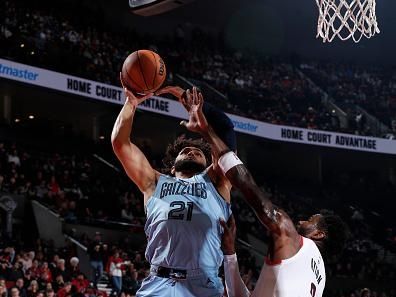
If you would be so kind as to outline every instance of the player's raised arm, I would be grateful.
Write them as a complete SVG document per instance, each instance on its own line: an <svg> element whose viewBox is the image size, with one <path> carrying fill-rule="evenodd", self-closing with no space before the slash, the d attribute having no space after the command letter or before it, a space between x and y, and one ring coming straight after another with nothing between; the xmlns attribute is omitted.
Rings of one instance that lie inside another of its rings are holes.
<svg viewBox="0 0 396 297"><path fill-rule="evenodd" d="M155 184L158 172L153 169L145 156L139 148L134 144L130 140L133 119L138 104L153 95L151 94L145 95L144 97L138 98L131 92L125 88L124 89L126 96L126 101L117 118L114 125L111 137L112 145L114 152L122 164L127 174L130 178L138 187L144 195L146 201L151 195L155 188Z"/></svg>
<svg viewBox="0 0 396 297"><path fill-rule="evenodd" d="M275 236L279 236L285 233L281 232L289 230L294 235L298 235L291 220L284 212L279 210L271 201L268 197L258 186L250 173L243 163L239 159L218 136L212 127L208 123L202 111L203 101L202 94L193 89L192 94L187 95L186 103L189 107L189 121L183 123L185 127L191 131L199 133L210 143L212 151L219 159L219 165L226 176L233 186L241 191L245 199L254 211L259 219L270 231Z"/></svg>
<svg viewBox="0 0 396 297"><path fill-rule="evenodd" d="M236 151L237 147L235 131L234 130L234 126L231 120L222 110L211 104L207 102L203 102L202 109L204 115L211 127L214 129L216 133L223 141L232 151ZM185 90L178 86L167 86L155 92L156 95L167 94L171 94L176 97L181 104L189 111L189 106L186 101L187 97L187 94L192 95L190 90Z"/></svg>

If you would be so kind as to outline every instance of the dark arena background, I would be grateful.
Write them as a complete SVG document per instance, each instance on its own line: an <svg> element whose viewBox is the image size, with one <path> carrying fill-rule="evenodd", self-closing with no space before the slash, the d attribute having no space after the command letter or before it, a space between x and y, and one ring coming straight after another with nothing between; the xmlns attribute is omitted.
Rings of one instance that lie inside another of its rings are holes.
<svg viewBox="0 0 396 297"><path fill-rule="evenodd" d="M109 265L114 250L119 249L122 260L131 262L123 268L122 296L134 296L150 268L144 256L146 241L144 226L146 220L142 194L128 178L112 150L110 138L113 125L124 102L124 93L119 82L119 73L124 60L132 52L139 49L152 49L164 59L167 69L166 85L178 85L186 89L198 85L206 100L225 111L230 117L237 133L238 154L271 200L285 210L295 222L314 213L336 213L348 224L350 236L344 250L326 261L326 287L323 297L396 297L396 62L395 21L396 1L384 0L377 2L377 17L381 33L358 43L352 41L325 43L316 38L317 7L314 1L196 0L158 15L142 16L132 12L127 1L83 0L34 1L6 0L1 5L0 34L0 296L24 297L103 296L113 294ZM154 168L160 169L167 145L182 134L191 135L178 123L188 115L172 96L154 97L141 104L134 121L132 139L145 154ZM242 279L250 290L254 290L268 247L267 232L237 191L232 191L232 207L237 227L237 251ZM103 273L98 280L92 274L91 261L101 262ZM100 244L100 256L91 248L96 243Z"/></svg>

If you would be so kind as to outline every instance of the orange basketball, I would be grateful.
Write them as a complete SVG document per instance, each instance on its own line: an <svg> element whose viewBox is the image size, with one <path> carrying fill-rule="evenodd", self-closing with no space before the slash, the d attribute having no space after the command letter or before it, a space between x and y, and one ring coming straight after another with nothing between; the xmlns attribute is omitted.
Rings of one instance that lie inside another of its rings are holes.
<svg viewBox="0 0 396 297"><path fill-rule="evenodd" d="M121 78L124 86L133 91L140 94L145 94L154 92L160 88L166 77L166 67L161 57L155 52L148 50L138 50L129 55L125 60L122 67Z"/></svg>

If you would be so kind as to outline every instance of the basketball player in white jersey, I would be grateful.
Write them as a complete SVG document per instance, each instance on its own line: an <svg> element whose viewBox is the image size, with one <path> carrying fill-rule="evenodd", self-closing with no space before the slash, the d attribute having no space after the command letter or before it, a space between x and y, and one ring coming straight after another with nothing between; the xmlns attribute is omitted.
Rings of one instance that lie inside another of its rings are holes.
<svg viewBox="0 0 396 297"><path fill-rule="evenodd" d="M223 259L223 254L221 250L221 241L222 229L219 223L219 217L227 221L232 213L229 202L230 194L230 185L222 173L216 173L211 163L210 146L201 140L178 139L174 145L169 146L167 154L167 163L170 173L169 175L162 174L153 168L141 150L134 144L130 140L134 115L138 104L152 95L152 93L139 99L130 90L124 89L127 99L114 125L111 138L114 152L122 164L127 174L144 195L144 202L147 218L145 229L148 240L145 256L151 265L150 276L145 279L136 295L138 297L148 296L153 297L221 297L224 290L221 280L218 276L218 271Z"/></svg>
<svg viewBox="0 0 396 297"><path fill-rule="evenodd" d="M322 296L326 280L325 267L321 252L330 253L340 251L346 239L346 229L344 224L338 216L316 214L305 221L301 221L296 228L290 218L284 211L273 204L265 193L258 187L250 173L244 165L233 152L229 149L208 124L202 110L203 99L201 94L193 90L192 95L186 102L190 107L189 122L182 122L190 131L199 132L211 145L213 154L217 154L219 166L233 186L242 192L246 201L254 211L261 222L270 232L271 238L268 254L255 289L251 295L241 280L238 269L233 240L226 237L234 234L222 220L221 223L226 231L223 239L225 258L225 271L227 292L229 296L242 297L248 296L263 297L318 297ZM232 228L233 221L231 217L229 224ZM231 240L232 244L226 244Z"/></svg>

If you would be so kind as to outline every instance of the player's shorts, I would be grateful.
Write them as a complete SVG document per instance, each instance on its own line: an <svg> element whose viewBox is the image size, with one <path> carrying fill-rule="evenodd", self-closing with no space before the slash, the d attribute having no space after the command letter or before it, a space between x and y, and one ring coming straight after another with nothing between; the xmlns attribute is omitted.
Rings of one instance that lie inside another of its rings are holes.
<svg viewBox="0 0 396 297"><path fill-rule="evenodd" d="M136 294L136 297L148 297L146 296L155 297L222 297L224 292L224 287L221 279L218 275L218 270L209 271L195 270L191 273L187 272L187 276L183 279L167 277L159 277L155 271L156 268L152 266L150 274L142 283L141 287Z"/></svg>

